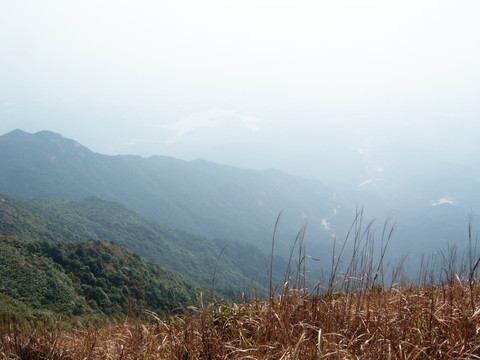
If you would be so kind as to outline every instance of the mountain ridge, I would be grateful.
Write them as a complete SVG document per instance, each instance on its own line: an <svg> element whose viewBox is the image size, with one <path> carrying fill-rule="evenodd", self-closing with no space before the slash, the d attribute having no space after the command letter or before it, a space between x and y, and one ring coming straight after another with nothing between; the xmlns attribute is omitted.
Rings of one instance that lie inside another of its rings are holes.
<svg viewBox="0 0 480 360"><path fill-rule="evenodd" d="M152 156L148 158L126 155L109 156L95 153L74 141L55 133L43 131L33 135L17 130L0 137L0 151L5 155L0 158L0 191L16 196L31 198L51 197L78 200L93 195L106 200L123 203L146 217L168 225L210 237L217 237L254 243L266 252L269 248L273 227L277 215L283 208L285 212L278 234L278 243L283 254L288 254L289 247L297 232L308 217L309 225L316 238L311 247L319 251L324 248L318 241L319 236L328 242L330 236L321 225L322 219L331 215L332 209L342 207L339 200L334 200L334 191L319 183L270 170L261 172L216 164L203 159L198 159L189 162L163 156Z"/></svg>
<svg viewBox="0 0 480 360"><path fill-rule="evenodd" d="M0 192L26 198L62 198L80 201L92 195L108 201L121 203L148 219L154 220L173 228L208 237L254 244L263 252L270 254L272 235L277 215L284 210L275 239L275 254L288 258L292 244L299 230L307 221L308 227L305 237L306 253L314 258L330 259L333 238L343 242L358 208L362 209L365 220L390 216L398 223L391 246L394 251L392 259L398 258L400 252L423 252L451 242L463 246L469 211L466 200L476 202L480 195L475 169L470 169L470 174L431 174L427 177L408 179L408 186L391 190L386 198L381 191L373 192L368 189L326 187L320 182L286 174L274 169L259 171L242 169L218 164L202 159L188 161L157 155L146 158L134 155L118 155L112 156L95 153L72 140L66 139L59 134L48 132L32 134L18 130L0 137ZM452 204L442 203L440 199L447 199ZM441 208L432 209L437 202Z"/></svg>

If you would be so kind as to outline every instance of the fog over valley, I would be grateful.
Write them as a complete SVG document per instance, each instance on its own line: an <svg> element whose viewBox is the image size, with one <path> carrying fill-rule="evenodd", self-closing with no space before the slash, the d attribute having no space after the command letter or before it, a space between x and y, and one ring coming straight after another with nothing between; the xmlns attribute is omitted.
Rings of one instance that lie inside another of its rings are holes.
<svg viewBox="0 0 480 360"><path fill-rule="evenodd" d="M376 237L380 236L385 218L397 224L390 244L393 262L402 253L429 253L450 243L464 249L468 241L468 220L476 229L480 200L480 49L478 45L480 2L470 0L458 2L425 0L419 1L257 1L181 0L173 2L137 1L5 1L1 4L0 21L0 193L22 198L61 198L80 201L90 196L127 206L145 218L202 236L251 243L267 255L277 215L284 210L278 229L279 253L286 259L299 229L308 221L305 241L312 257L326 259L334 238L341 244L358 211L363 210L365 225L375 218Z"/></svg>

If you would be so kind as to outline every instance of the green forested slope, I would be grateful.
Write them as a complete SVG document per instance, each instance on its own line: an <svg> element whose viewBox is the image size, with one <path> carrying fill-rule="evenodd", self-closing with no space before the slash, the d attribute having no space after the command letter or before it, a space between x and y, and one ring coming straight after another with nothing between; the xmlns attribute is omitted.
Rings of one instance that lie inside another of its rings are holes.
<svg viewBox="0 0 480 360"><path fill-rule="evenodd" d="M32 211L28 202L16 199L9 196L0 194L0 234L13 235L26 240L41 240L56 243L79 242L81 238L59 225L44 218L42 214Z"/></svg>
<svg viewBox="0 0 480 360"><path fill-rule="evenodd" d="M215 290L241 292L262 294L263 285L268 283L269 275L266 271L269 257L252 245L218 239L212 239L173 229L145 219L136 213L119 204L104 201L93 197L80 201L52 199L22 200L0 195L0 233L18 237L26 241L39 240L55 243L76 243L90 239L100 239L114 242L130 249L152 262L180 277L195 284L204 291L209 292L217 258L224 247L227 246L218 262ZM284 260L276 259L274 278L279 285L286 267Z"/></svg>
<svg viewBox="0 0 480 360"><path fill-rule="evenodd" d="M17 314L20 312L24 315L36 315L61 312L67 315L78 315L87 313L85 301L76 291L72 279L50 258L43 256L30 247L31 243L17 240L11 237L0 235L0 301L3 313L13 313Z"/></svg>
<svg viewBox="0 0 480 360"><path fill-rule="evenodd" d="M221 239L212 239L173 229L148 220L119 204L105 201L92 197L81 201L46 199L30 201L28 206L35 212L82 238L97 238L112 241L129 248L149 260L187 279L203 286L205 290L209 289L217 259L223 247L227 246L218 262L217 274L222 277L217 281L216 288L226 290L249 293L253 278L261 283L267 283L268 276L265 272L269 263L269 257L253 245ZM284 260L276 259L275 281L280 282L286 266ZM256 290L260 290L262 286L257 286Z"/></svg>
<svg viewBox="0 0 480 360"><path fill-rule="evenodd" d="M186 282L126 249L104 241L94 240L74 244L62 245L36 241L22 241L9 236L0 235L0 297L1 313L27 317L47 317L85 315L104 315L113 316L138 314L141 309L149 309L157 312L168 311L193 302L197 290Z"/></svg>

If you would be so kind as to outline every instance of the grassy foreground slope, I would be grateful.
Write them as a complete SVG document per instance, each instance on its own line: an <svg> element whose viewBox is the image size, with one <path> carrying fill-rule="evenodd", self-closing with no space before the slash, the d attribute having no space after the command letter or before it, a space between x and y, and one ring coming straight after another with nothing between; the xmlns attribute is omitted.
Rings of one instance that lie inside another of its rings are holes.
<svg viewBox="0 0 480 360"><path fill-rule="evenodd" d="M5 358L110 359L306 359L480 359L480 344L478 340L480 329L480 291L477 280L474 287L469 286L468 281L450 279L451 281L435 286L406 287L386 289L370 289L354 293L335 293L325 296L319 296L298 292L284 295L270 301L235 304L198 305L196 313L164 318L151 314L150 318L109 323L99 328L70 328L61 332L56 328L43 327L41 331L34 332L28 324L16 325L16 336L12 336L12 322L0 325L0 351Z"/></svg>

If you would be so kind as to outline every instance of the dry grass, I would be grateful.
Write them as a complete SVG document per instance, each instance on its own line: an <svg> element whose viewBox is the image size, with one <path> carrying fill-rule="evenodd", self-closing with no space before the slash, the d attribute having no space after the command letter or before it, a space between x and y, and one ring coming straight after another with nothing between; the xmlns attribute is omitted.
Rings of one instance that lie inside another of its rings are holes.
<svg viewBox="0 0 480 360"><path fill-rule="evenodd" d="M4 324L0 331L0 357L11 359L374 359L471 359L480 358L480 293L478 286L471 287L468 281L458 282L421 288L363 290L357 293L335 293L325 296L295 294L295 290L269 301L256 301L237 304L214 304L204 307L200 299L198 308L190 308L191 313L162 319L149 312L145 320L126 320L122 322L112 322L99 327L74 327L69 329L51 328L34 328L26 323L20 324L11 322ZM470 306L473 295L475 310Z"/></svg>
<svg viewBox="0 0 480 360"><path fill-rule="evenodd" d="M384 287L385 280L383 265L384 254L394 228L387 221L384 226L380 243L379 261L375 262L374 242L370 222L365 229L361 225L363 214L359 212L349 232L353 238L353 252L345 268L341 270L341 260L345 245L337 253L334 246L331 266L332 272L326 289L315 288L309 291L306 285L305 249L303 243L304 228L300 231L294 244L299 250L295 273L291 271L293 247L285 277L285 284L280 295L275 292L270 278L269 299L248 301L233 304L219 302L205 304L200 294L197 306L184 309L183 314L161 318L151 311L145 311L142 318L111 321L99 326L84 326L62 321L54 326L34 326L27 322L4 320L0 327L0 357L8 359L263 359L480 359L480 286L478 274L480 262L469 228L470 241L467 257L458 258L455 248L440 254L440 262L425 262L415 285L394 285L402 276L402 263L392 271L391 287ZM213 297L213 279L209 299Z"/></svg>

